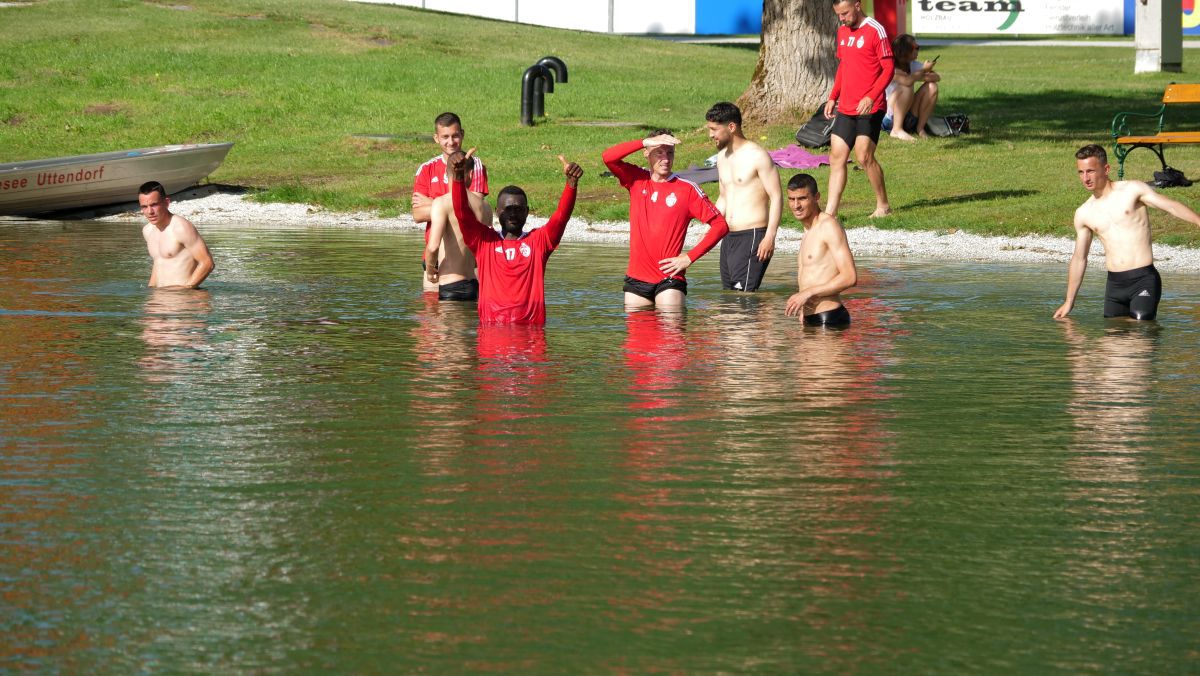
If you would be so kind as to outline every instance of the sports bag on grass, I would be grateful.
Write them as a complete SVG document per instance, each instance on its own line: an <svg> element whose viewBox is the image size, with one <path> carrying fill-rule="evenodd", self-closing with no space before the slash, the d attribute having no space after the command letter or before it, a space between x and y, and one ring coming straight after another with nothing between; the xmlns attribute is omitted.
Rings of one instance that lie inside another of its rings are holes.
<svg viewBox="0 0 1200 676"><path fill-rule="evenodd" d="M944 116L936 116L930 117L926 124L926 132L932 136L945 137L956 136L970 131L970 123L967 115L960 113L954 113Z"/></svg>
<svg viewBox="0 0 1200 676"><path fill-rule="evenodd" d="M1184 187L1191 186L1192 182L1180 171L1174 168L1167 166L1164 171L1158 172L1153 172L1154 180L1151 184L1158 188L1177 187Z"/></svg>
<svg viewBox="0 0 1200 676"><path fill-rule="evenodd" d="M796 132L795 137L800 145L810 148L818 148L829 144L834 120L825 118L823 106L815 113L811 119Z"/></svg>

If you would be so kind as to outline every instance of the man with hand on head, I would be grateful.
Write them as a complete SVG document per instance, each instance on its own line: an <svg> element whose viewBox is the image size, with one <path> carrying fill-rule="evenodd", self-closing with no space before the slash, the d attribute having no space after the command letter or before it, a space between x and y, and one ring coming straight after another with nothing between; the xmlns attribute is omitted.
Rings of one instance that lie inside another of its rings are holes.
<svg viewBox="0 0 1200 676"><path fill-rule="evenodd" d="M720 267L723 289L753 292L759 288L772 255L782 212L782 199L779 175L772 157L761 147L743 135L741 111L733 103L719 102L706 113L706 125L710 139L716 143L720 194L716 206L727 222L730 232L722 241L720 253Z"/></svg>
<svg viewBox="0 0 1200 676"><path fill-rule="evenodd" d="M1078 175L1083 185L1093 195L1075 211L1076 242L1069 266L1068 282L1065 301L1054 313L1055 320L1065 318L1072 309L1086 270L1088 254L1094 234L1098 236L1104 246L1108 277L1105 295L1104 314L1105 318L1126 317L1138 320L1154 320L1161 295L1161 277L1154 266L1150 227L1147 206L1152 206L1195 225L1200 225L1200 215L1180 202L1159 194L1145 183L1138 181L1111 181L1108 176L1110 170L1105 149L1095 144L1082 147L1076 153Z"/></svg>
<svg viewBox="0 0 1200 676"><path fill-rule="evenodd" d="M496 208L501 228L500 234L479 221L470 208L466 184L475 159L473 148L465 154L460 151L450 154L449 163L452 180L450 196L465 244L474 255L478 270L479 286L478 313L482 324L545 324L544 282L546 263L560 242L574 207L578 181L584 171L559 155L566 181L557 209L545 225L526 234L524 227L529 211L526 193L517 186L507 186L498 193Z"/></svg>
<svg viewBox="0 0 1200 676"><path fill-rule="evenodd" d="M412 217L418 223L425 223L426 250L423 261L424 276L423 287L425 291L437 291L441 300L474 301L478 292L474 259L464 246L453 218L453 212L448 196L447 160L450 155L459 151L465 134L459 116L451 112L445 112L436 117L434 140L443 152L420 166L415 175L412 196ZM491 211L485 199L488 192L487 173L483 163L477 160L470 173L469 198L473 212L480 221L491 223ZM445 237L447 230L451 236Z"/></svg>
<svg viewBox="0 0 1200 676"><path fill-rule="evenodd" d="M848 327L850 323L850 315L842 303L840 293L854 286L857 282L856 266L843 227L834 216L821 211L816 180L808 174L797 174L790 179L787 189L789 208L805 229L798 256L798 292L789 298L785 312L787 316L802 315L805 326L820 326L832 328Z"/></svg>
<svg viewBox="0 0 1200 676"><path fill-rule="evenodd" d="M170 200L166 195L165 189L159 182L151 181L140 185L138 199L142 213L148 222L142 230L152 262L152 270L148 287L174 287L197 288L214 269L214 261L204 241L192 223L182 216L172 214L169 208Z"/></svg>
<svg viewBox="0 0 1200 676"><path fill-rule="evenodd" d="M630 253L624 287L625 309L636 309L654 306L677 309L684 305L687 287L684 270L711 249L729 230L726 220L697 185L673 174L674 147L681 142L664 128L652 132L647 138L620 143L604 151L602 159L630 195ZM689 224L693 218L708 223L710 227L704 238L686 254L681 253ZM648 160L649 169L626 162L623 158L640 150Z"/></svg>

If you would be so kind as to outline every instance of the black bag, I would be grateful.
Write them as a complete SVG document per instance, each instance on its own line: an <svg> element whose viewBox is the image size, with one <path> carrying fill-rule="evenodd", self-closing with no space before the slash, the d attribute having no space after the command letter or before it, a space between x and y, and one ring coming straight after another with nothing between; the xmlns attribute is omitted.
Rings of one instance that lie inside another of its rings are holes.
<svg viewBox="0 0 1200 676"><path fill-rule="evenodd" d="M824 107L818 109L811 119L795 133L795 138L800 145L810 148L817 148L829 145L834 120L824 118Z"/></svg>
<svg viewBox="0 0 1200 676"><path fill-rule="evenodd" d="M1187 179L1182 172L1167 165L1163 171L1159 172L1154 172L1154 180L1152 183L1156 188L1179 187L1186 187L1191 186L1193 182Z"/></svg>
<svg viewBox="0 0 1200 676"><path fill-rule="evenodd" d="M932 136L945 137L958 136L963 133L968 133L970 130L970 124L968 116L962 113L954 113L944 116L934 116L930 117L926 124L926 132Z"/></svg>

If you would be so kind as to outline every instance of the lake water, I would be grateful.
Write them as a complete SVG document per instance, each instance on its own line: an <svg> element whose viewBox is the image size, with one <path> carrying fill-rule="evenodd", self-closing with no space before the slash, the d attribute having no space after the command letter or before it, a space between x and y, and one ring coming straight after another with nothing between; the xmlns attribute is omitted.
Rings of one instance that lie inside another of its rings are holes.
<svg viewBox="0 0 1200 676"><path fill-rule="evenodd" d="M531 671L1179 672L1195 670L1200 647L1200 277L1169 272L1156 325L1102 320L1102 271L1091 270L1071 323L1050 320L1065 287L1066 267L860 260L860 286L847 297L855 324L843 333L806 330L782 313L794 283L794 254L779 256L758 296L721 293L714 254L694 266L687 314L625 313L620 304L625 248L567 243L551 260L546 328L478 328L473 306L436 303L417 292L418 234L370 230L203 227L218 265L204 292L148 291L149 263L136 225L15 221L0 225L0 671Z"/></svg>

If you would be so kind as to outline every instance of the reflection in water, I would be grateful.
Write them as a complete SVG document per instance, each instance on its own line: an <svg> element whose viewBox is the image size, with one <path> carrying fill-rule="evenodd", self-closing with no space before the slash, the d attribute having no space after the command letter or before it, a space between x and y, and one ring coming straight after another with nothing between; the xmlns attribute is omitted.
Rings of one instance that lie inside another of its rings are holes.
<svg viewBox="0 0 1200 676"><path fill-rule="evenodd" d="M147 348L146 353L139 361L148 382L155 384L186 381L189 376L207 376L196 372L203 370L195 355L206 347L207 327L213 309L209 291L202 289L150 289L143 311L141 337Z"/></svg>
<svg viewBox="0 0 1200 676"><path fill-rule="evenodd" d="M1114 595L1118 579L1124 583L1144 575L1144 559L1147 548L1148 501L1141 470L1152 447L1152 398L1157 379L1154 371L1156 350L1161 328L1157 323L1107 322L1103 334L1091 340L1069 318L1061 322L1068 345L1073 393L1068 407L1075 429L1066 468L1077 489L1073 492L1071 513L1082 521L1080 528L1085 537L1074 551L1074 581L1098 604L1124 603Z"/></svg>
<svg viewBox="0 0 1200 676"><path fill-rule="evenodd" d="M220 260L237 260L236 277L215 276L207 295L144 290L145 250L136 229L41 224L0 231L0 641L0 670L217 671L401 670L573 672L585 665L622 671L929 671L931 665L969 665L991 671L1089 670L1097 647L1184 672L1195 643L1197 459L1200 334L1182 311L1165 316L1163 334L1087 334L1074 351L1070 381L1062 358L1063 330L1036 307L1017 323L1011 298L1035 298L1061 283L1061 269L929 265L895 261L865 267L860 289L846 299L855 323L845 332L810 331L782 315L787 293L723 294L703 283L716 277L716 259L696 263L697 292L685 314L622 313L607 281L624 263L624 247L584 247L555 271L552 321L545 329L481 327L471 304L439 303L400 282L381 288L378 272L422 247L419 233L227 227L213 234ZM1062 503L1062 466L1073 493Z"/></svg>

